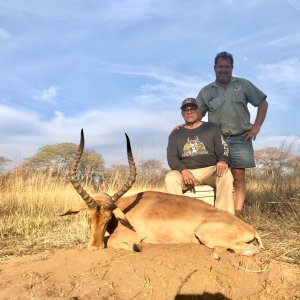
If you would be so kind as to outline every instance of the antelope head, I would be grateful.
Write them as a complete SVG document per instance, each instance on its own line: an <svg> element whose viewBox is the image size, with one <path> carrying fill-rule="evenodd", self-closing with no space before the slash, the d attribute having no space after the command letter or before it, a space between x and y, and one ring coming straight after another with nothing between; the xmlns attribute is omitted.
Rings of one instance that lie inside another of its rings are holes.
<svg viewBox="0 0 300 300"><path fill-rule="evenodd" d="M82 210L87 209L87 213L91 229L91 233L89 245L89 250L96 250L105 247L104 238L107 226L113 215L124 225L132 229L132 227L121 210L116 206L115 202L127 192L132 186L136 178L136 168L133 157L129 138L126 133L127 149L127 154L130 171L129 178L122 188L112 196L105 193L100 193L92 197L84 190L76 175L79 162L83 153L84 145L84 134L82 128L80 143L76 156L71 164L70 177L70 181L75 189L84 201L85 202L61 215L62 216L72 214L76 214Z"/></svg>

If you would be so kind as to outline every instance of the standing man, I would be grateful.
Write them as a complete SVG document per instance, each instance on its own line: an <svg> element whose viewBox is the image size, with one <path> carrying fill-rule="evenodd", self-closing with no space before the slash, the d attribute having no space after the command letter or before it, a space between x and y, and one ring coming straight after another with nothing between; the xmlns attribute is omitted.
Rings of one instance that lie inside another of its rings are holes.
<svg viewBox="0 0 300 300"><path fill-rule="evenodd" d="M201 184L207 184L216 187L216 197L215 206L220 209L234 213L234 208L232 195L233 187L233 178L228 166L228 157L222 143L220 130L215 124L201 121L201 114L195 98L187 98L182 102L181 111L185 124L170 134L167 149L167 157L168 163L172 171L168 172L165 179L166 188L168 193L177 194L183 194L183 190Z"/></svg>
<svg viewBox="0 0 300 300"><path fill-rule="evenodd" d="M208 112L208 121L214 123L221 129L225 142L229 145L229 163L233 176L235 210L238 215L243 207L246 197L245 174L245 168L250 168L255 166L254 153L252 144L260 130L266 115L268 107L267 96L248 80L241 78L233 77L232 74L234 60L231 54L227 52L221 52L215 57L214 68L216 77L215 81L202 88L197 97L197 102L203 115ZM250 114L247 106L248 102L258 109L254 124L250 124Z"/></svg>

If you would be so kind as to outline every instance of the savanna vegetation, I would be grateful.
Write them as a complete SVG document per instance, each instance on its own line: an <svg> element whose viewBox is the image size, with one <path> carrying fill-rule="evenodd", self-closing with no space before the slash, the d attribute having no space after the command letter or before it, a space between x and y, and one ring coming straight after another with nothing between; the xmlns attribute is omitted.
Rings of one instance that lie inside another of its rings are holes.
<svg viewBox="0 0 300 300"><path fill-rule="evenodd" d="M59 216L81 200L69 182L68 173L70 162L78 147L73 144L59 144L52 146L45 146L40 149L37 154L27 160L21 165L6 173L3 169L8 160L0 156L0 190L1 194L0 211L0 259L4 260L21 255L35 253L45 249L64 248L86 243L89 235L89 229L85 213L72 216L61 217ZM299 237L300 227L300 156L293 153L291 145L287 146L283 144L281 148L267 148L256 151L257 168L248 170L247 177L247 186L248 190L247 201L243 216L244 220L254 225L260 233L268 253L273 258L293 263L300 264L300 241ZM98 191L104 191L111 194L120 188L127 176L128 170L127 165L114 165L106 168L102 157L93 151L86 150L78 168L79 177L87 191L92 194ZM131 194L146 190L164 191L164 177L167 171L163 166L162 162L155 160L146 160L138 163L138 174L136 182L127 194Z"/></svg>

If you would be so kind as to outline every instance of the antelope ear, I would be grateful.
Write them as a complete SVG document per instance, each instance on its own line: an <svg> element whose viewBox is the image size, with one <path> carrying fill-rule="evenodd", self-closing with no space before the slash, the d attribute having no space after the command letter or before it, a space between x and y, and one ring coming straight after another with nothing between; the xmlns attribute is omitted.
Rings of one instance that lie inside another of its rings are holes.
<svg viewBox="0 0 300 300"><path fill-rule="evenodd" d="M63 214L59 215L62 216L64 216L74 214L76 214L83 210L88 208L87 204L85 203L80 203L80 204L72 208Z"/></svg>
<svg viewBox="0 0 300 300"><path fill-rule="evenodd" d="M113 211L114 216L119 220L122 225L134 231L135 231L133 227L128 220L125 215L120 208L116 207Z"/></svg>

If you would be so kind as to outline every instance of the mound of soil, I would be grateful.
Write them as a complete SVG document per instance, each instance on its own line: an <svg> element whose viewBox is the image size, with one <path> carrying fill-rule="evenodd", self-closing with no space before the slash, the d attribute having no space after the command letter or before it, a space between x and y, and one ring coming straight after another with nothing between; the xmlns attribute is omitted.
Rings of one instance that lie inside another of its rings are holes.
<svg viewBox="0 0 300 300"><path fill-rule="evenodd" d="M8 261L2 262L0 266L0 299L123 299L156 299L174 299L178 300L191 299L299 299L300 295L299 278L299 270L296 266L273 260L269 258L267 253L262 252L254 257L246 257L227 252L222 253L220 262L215 260L211 257L211 250L202 245L190 244L167 244L165 245L144 245L143 252L139 253L113 249L107 249L91 252L81 246L74 249L68 249L49 251L34 255L21 257Z"/></svg>

